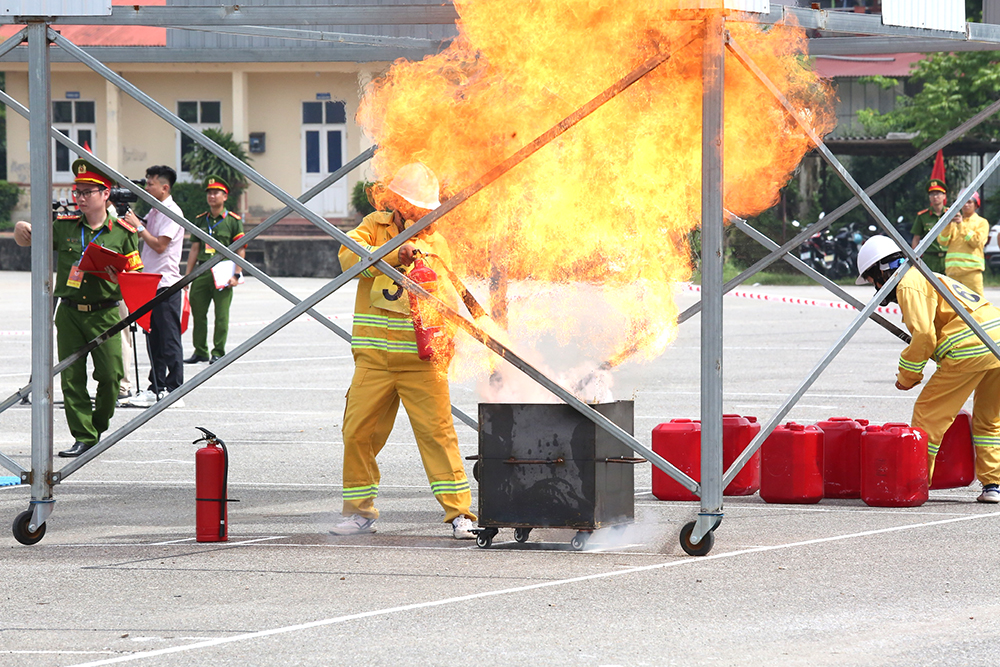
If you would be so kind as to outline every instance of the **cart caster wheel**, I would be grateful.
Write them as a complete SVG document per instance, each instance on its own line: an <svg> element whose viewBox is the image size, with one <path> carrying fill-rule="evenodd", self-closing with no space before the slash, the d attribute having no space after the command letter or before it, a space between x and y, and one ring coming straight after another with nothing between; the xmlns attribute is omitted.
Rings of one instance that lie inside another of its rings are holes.
<svg viewBox="0 0 1000 667"><path fill-rule="evenodd" d="M574 536L571 541L571 545L574 550L579 551L583 550L590 536L590 533L580 531Z"/></svg>
<svg viewBox="0 0 1000 667"><path fill-rule="evenodd" d="M532 528L515 528L514 535L516 541L520 543L525 543L528 539Z"/></svg>
<svg viewBox="0 0 1000 667"><path fill-rule="evenodd" d="M478 459L474 464L472 471L475 481L480 482L480 473L481 463Z"/></svg>
<svg viewBox="0 0 1000 667"><path fill-rule="evenodd" d="M685 524L680 533L680 544L682 548L688 555L697 556L705 556L710 552L714 545L714 532L708 532L698 544L691 544L691 537L695 526L695 522L690 522Z"/></svg>
<svg viewBox="0 0 1000 667"><path fill-rule="evenodd" d="M495 528L481 528L477 535L476 541L478 547L486 549L492 547L493 538L500 532Z"/></svg>
<svg viewBox="0 0 1000 667"><path fill-rule="evenodd" d="M12 526L13 537L20 543L26 545L33 545L37 543L44 537L46 530L46 523L41 524L34 532L29 531L29 527L33 512L29 509L17 515Z"/></svg>

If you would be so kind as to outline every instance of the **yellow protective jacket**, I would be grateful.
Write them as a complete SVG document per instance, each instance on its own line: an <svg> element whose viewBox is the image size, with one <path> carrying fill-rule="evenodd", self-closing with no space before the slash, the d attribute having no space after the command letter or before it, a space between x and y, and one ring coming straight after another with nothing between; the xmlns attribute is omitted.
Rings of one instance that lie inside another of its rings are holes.
<svg viewBox="0 0 1000 667"><path fill-rule="evenodd" d="M897 382L906 387L913 386L922 380L924 367L929 359L933 359L939 367L973 372L1000 367L1000 362L933 287L917 270L910 268L905 274L896 288L896 296L906 325L912 336L911 342L900 354ZM1000 310L982 297L952 278L935 274L982 327L993 340L1000 341Z"/></svg>
<svg viewBox="0 0 1000 667"><path fill-rule="evenodd" d="M355 304L352 334L352 351L357 367L396 371L433 369L435 361L419 359L414 327L409 312L408 293L376 268L370 267L360 274ZM451 266L451 253L446 241L440 233L424 231L409 241L422 252L437 256L424 258L426 264L438 274L437 297L456 310L459 296L448 279L445 266ZM347 234L366 249L372 250L386 243L399 233L392 222L392 212L377 212L367 215L358 227ZM346 247L340 247L339 258L342 267L345 271L359 262L359 257ZM393 251L383 259L405 273L406 269L400 267L398 251ZM413 221L406 221L406 227L412 226Z"/></svg>
<svg viewBox="0 0 1000 667"><path fill-rule="evenodd" d="M983 271L985 267L984 254L984 247L988 239L989 225L987 221L974 212L969 218L963 218L961 222L950 222L938 236L938 243L947 249L945 264L947 270Z"/></svg>

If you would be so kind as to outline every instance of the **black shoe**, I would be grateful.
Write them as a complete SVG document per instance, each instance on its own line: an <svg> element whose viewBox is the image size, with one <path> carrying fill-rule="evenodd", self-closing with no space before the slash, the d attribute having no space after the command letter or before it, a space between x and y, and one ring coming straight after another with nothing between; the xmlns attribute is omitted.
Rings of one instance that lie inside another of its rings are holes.
<svg viewBox="0 0 1000 667"><path fill-rule="evenodd" d="M208 363L213 364L220 359L223 355L213 355Z"/></svg>
<svg viewBox="0 0 1000 667"><path fill-rule="evenodd" d="M204 362L210 361L207 357L203 357L196 354L194 354L188 358L183 360L184 363L189 364Z"/></svg>
<svg viewBox="0 0 1000 667"><path fill-rule="evenodd" d="M79 456L89 450L94 445L88 445L77 440L70 449L58 452L58 457L71 458Z"/></svg>

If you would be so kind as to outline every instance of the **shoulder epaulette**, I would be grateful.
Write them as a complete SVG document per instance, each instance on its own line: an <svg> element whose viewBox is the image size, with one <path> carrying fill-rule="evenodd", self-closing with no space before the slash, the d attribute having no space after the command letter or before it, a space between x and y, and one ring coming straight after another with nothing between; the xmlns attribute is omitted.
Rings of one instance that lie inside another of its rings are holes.
<svg viewBox="0 0 1000 667"><path fill-rule="evenodd" d="M137 233L137 229L131 224L124 220L124 218L115 218L119 225L120 225L125 229L131 233Z"/></svg>
<svg viewBox="0 0 1000 667"><path fill-rule="evenodd" d="M241 220L241 216L237 214L230 211L229 210L228 214L238 220Z"/></svg>
<svg viewBox="0 0 1000 667"><path fill-rule="evenodd" d="M200 218L207 216L208 212L204 212L197 215L195 219Z"/></svg>
<svg viewBox="0 0 1000 667"><path fill-rule="evenodd" d="M917 215L921 215L928 212L930 210L928 209L924 209L920 211L919 211Z"/></svg>
<svg viewBox="0 0 1000 667"><path fill-rule="evenodd" d="M58 213L57 216L57 220L68 221L78 221L82 218L80 213Z"/></svg>

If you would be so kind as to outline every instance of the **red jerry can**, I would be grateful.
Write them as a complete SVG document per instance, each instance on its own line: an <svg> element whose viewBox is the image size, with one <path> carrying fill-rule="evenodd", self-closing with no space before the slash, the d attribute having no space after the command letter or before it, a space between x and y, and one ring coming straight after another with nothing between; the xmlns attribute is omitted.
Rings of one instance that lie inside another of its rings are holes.
<svg viewBox="0 0 1000 667"><path fill-rule="evenodd" d="M770 503L810 504L819 502L823 497L824 490L823 475L823 451L824 435L822 430L816 426L790 422L782 426L777 426L762 446L760 497Z"/></svg>
<svg viewBox="0 0 1000 667"><path fill-rule="evenodd" d="M824 432L824 498L861 498L861 435L868 424L868 420L856 420L845 417L834 417L816 424Z"/></svg>
<svg viewBox="0 0 1000 667"><path fill-rule="evenodd" d="M688 419L674 419L669 422L657 425L652 431L652 450L696 481L700 481L700 421ZM660 500L698 501L698 497L653 465L652 474L652 494Z"/></svg>
<svg viewBox="0 0 1000 667"><path fill-rule="evenodd" d="M723 464L724 470L729 468L759 432L761 427L756 418L752 416L745 417L733 414L723 415ZM733 496L741 496L752 495L760 490L761 468L761 454L759 448L741 470L725 488L724 495Z"/></svg>
<svg viewBox="0 0 1000 667"><path fill-rule="evenodd" d="M674 419L653 429L652 450L700 483L701 427L700 421L687 419ZM739 415L723 415L723 469L728 468L738 457L760 429L755 417L743 417ZM760 488L760 453L758 450L724 490L725 496L742 496L755 494ZM697 501L697 497L667 475L654 466L652 476L652 491L655 497L662 500L676 500Z"/></svg>
<svg viewBox="0 0 1000 667"><path fill-rule="evenodd" d="M912 428L902 423L889 423L882 426L873 425L867 426L862 436L862 457L861 498L868 506L887 507L910 507L922 505L928 498L927 461L927 435L922 430Z"/></svg>
<svg viewBox="0 0 1000 667"><path fill-rule="evenodd" d="M955 420L944 436L936 457L930 489L938 489L959 488L967 486L975 479L975 451L972 439L971 414L964 410L957 415Z"/></svg>

